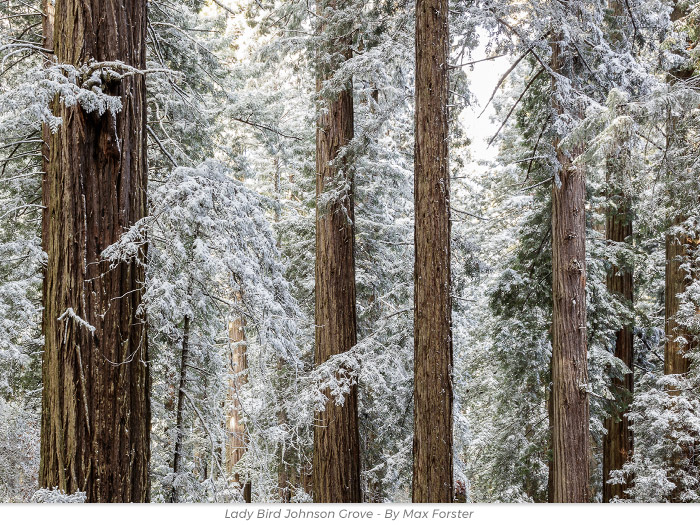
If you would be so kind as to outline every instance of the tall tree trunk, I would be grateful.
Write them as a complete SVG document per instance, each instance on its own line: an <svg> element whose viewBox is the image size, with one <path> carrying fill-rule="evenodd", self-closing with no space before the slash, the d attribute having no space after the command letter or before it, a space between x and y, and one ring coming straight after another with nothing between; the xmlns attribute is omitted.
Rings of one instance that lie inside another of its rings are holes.
<svg viewBox="0 0 700 525"><path fill-rule="evenodd" d="M626 414L628 406L632 399L634 383L633 362L633 326L626 323L616 333L614 355L624 363L631 371L621 379L613 379L611 389L620 405L620 409L605 420L606 433L603 443L603 502L609 502L616 497L622 499L627 497L622 484L611 485L608 481L612 470L620 470L631 454L633 447L632 434ZM628 144L620 144L618 153L608 159L606 169L608 210L606 214L605 234L607 242L616 244L631 243L633 231L631 204L631 199L621 188L624 167L630 163L631 152ZM613 264L607 276L606 283L609 292L620 296L629 306L633 306L633 270L629 267L621 268ZM615 45L620 45L623 40L622 26L617 21L626 17L625 8L620 0L609 0L608 4L613 18L609 38Z"/></svg>
<svg viewBox="0 0 700 525"><path fill-rule="evenodd" d="M552 185L552 284L553 288L552 335L552 443L553 447L552 482L554 502L589 502L589 403L586 388L588 381L587 366L585 236L585 177L581 168L573 165L573 158L577 152L564 152L557 137L554 144L560 167L557 178ZM564 35L558 35L552 43L552 69L556 72L563 71L564 61L559 43ZM554 107L560 113L564 110L553 100ZM557 89L556 80L552 80L554 93Z"/></svg>
<svg viewBox="0 0 700 525"><path fill-rule="evenodd" d="M325 100L317 120L316 133L316 253L315 276L315 365L321 365L333 355L349 351L356 343L356 308L354 242L354 205L352 168L346 158L339 158L339 150L350 143L354 132L352 85L350 83L330 100ZM313 496L315 502L361 502L360 475L360 453L357 396L357 386L352 384L349 393L342 404L337 404L328 391L325 410L315 414L313 464ZM349 36L329 39L330 49L324 49L323 54L338 54L350 59L351 53ZM320 63L317 75L317 91L321 90L323 82L331 78L338 64ZM325 2L318 0L316 13L322 17L326 14L325 6L332 9L338 7L336 0ZM347 377L347 372L341 370L338 375ZM321 32L330 30L324 27Z"/></svg>
<svg viewBox="0 0 700 525"><path fill-rule="evenodd" d="M245 324L244 319L239 317L229 323L230 360L231 372L229 383L228 398L230 409L228 421L228 438L226 450L226 466L228 474L233 476L234 481L240 484L240 474L234 471L237 463L241 460L247 449L248 435L242 420L242 406L240 400L240 393L242 388L248 381L247 347L245 343ZM245 502L251 503L251 480L247 480L242 485L242 494Z"/></svg>
<svg viewBox="0 0 700 525"><path fill-rule="evenodd" d="M691 350L689 343L693 338L684 327L679 325L676 319L681 305L678 295L685 292L689 283L686 271L681 268L688 258L688 246L697 245L700 241L675 232L666 234L665 243L666 258L665 275L665 329L664 374L686 376L690 370L690 360L684 355ZM675 473L671 474L671 480L676 486L668 499L672 502L681 502L682 482L681 480L683 465L691 459L693 447L685 445L680 452L672 454L671 463ZM682 137L676 129L680 121L679 117L669 116L666 133L668 150L674 143L686 141L686 137ZM669 84L686 80L693 76L693 68L683 67L672 71L668 78ZM671 21L676 21L688 15L688 3L676 1L671 16ZM686 220L687 216L680 214L673 218L672 227L677 227ZM679 395L679 390L669 390L670 395Z"/></svg>
<svg viewBox="0 0 700 525"><path fill-rule="evenodd" d="M281 502L286 503L290 502L291 498L290 479L288 466L289 460L285 443L281 443L277 452L278 468L278 495ZM285 409L278 410L278 425L283 428L286 428L288 424L288 419Z"/></svg>
<svg viewBox="0 0 700 525"><path fill-rule="evenodd" d="M689 343L693 338L676 320L681 302L678 295L686 291L688 283L686 271L680 267L688 257L687 245L698 241L694 239L689 239L682 235L666 234L665 304L665 332L666 338L664 356L664 374L686 376L690 370L690 360L684 355L691 350ZM669 497L670 502L682 502L683 484L682 480L683 472L688 461L692 461L694 446L689 446L685 443L678 452L674 451L671 458L671 470L669 478L676 485ZM675 396L681 394L678 389L672 387L669 391L670 395ZM672 226L676 226L684 221L682 217L677 217ZM679 422L677 429L683 431L684 423ZM698 439L694 436L696 443Z"/></svg>
<svg viewBox="0 0 700 525"><path fill-rule="evenodd" d="M181 353L180 379L178 393L176 412L176 440L173 458L173 473L174 477L178 476L180 472L180 466L183 454L182 452L184 437L184 407L185 393L187 381L187 370L189 354L190 316L185 316L184 320L183 337ZM179 500L177 487L174 481L172 488L170 498L170 502L175 503Z"/></svg>
<svg viewBox="0 0 700 525"><path fill-rule="evenodd" d="M290 502L291 497L289 467L288 448L283 440L278 446L277 454L278 471L278 495L281 502L286 503ZM276 154L274 161L274 187L277 206L275 208L275 224L277 228L281 218L280 210L281 206L280 184L281 172L279 158ZM288 418L286 410L284 406L279 406L277 414L278 424L280 428L286 428L288 424ZM284 377L285 363L283 357L278 357L277 362L278 381L283 381ZM281 233L278 232L276 244L277 248L281 250Z"/></svg>
<svg viewBox="0 0 700 525"><path fill-rule="evenodd" d="M448 156L448 66L449 48L447 0L417 0L415 38L416 67L415 80L415 171L414 194L415 201L414 338L414 421L412 498L414 502L448 503L454 500L453 468L452 369L453 357L451 318L450 224Z"/></svg>
<svg viewBox="0 0 700 525"><path fill-rule="evenodd" d="M136 260L111 266L99 255L146 213L146 110L144 77L140 74L118 78L101 79L104 93L121 97L123 108L117 115L88 113L78 106L66 108L56 99L53 110L63 119L59 131L49 137L47 168L43 183L43 205L42 244L47 257L43 291L43 331L44 335L41 458L39 480L41 487L58 487L66 492L85 491L89 502L141 502L149 500L150 416L148 356L145 323L137 315L144 279L144 269ZM53 48L57 61L80 67L91 61L119 61L140 69L145 69L146 47L146 0L124 0L118 3L95 0L56 0L55 5Z"/></svg>
<svg viewBox="0 0 700 525"><path fill-rule="evenodd" d="M633 445L632 434L626 414L633 392L633 326L626 324L616 332L614 355L624 363L630 370L622 379L612 379L612 390L621 405L621 410L605 419L605 426L607 433L604 438L603 449L603 501L608 502L615 497L623 499L627 497L624 492L624 486L620 484L612 485L607 482L610 478L610 470L620 470L632 452ZM606 240L619 244L631 242L632 232L631 204L629 197L613 187L609 200L613 207L606 220ZM620 268L613 264L606 279L607 289L613 294L619 295L629 306L633 302L633 271L629 268ZM613 184L612 175L609 179L609 183Z"/></svg>
<svg viewBox="0 0 700 525"><path fill-rule="evenodd" d="M667 234L665 242L666 254L665 285L665 331L666 337L664 357L664 374L685 374L689 372L690 361L684 354L690 350L688 342L692 339L678 324L676 320L680 305L679 295L686 291L687 285L686 272L681 267L688 255L686 245L692 243L693 239L686 239L683 235ZM677 217L672 226L677 226L684 221L684 217Z"/></svg>
<svg viewBox="0 0 700 525"><path fill-rule="evenodd" d="M689 350L688 345L678 339L689 341L690 337L682 331L675 320L680 306L678 295L683 293L687 287L686 273L680 268L687 255L686 244L693 244L693 240L677 234L667 234L665 242L666 252L665 285L665 328L666 340L664 358L664 374L688 374L690 362L683 354ZM686 80L694 74L692 69L681 68L671 72L668 79L669 83ZM679 119L675 117L669 117L667 133L667 148L675 141L682 140L677 137L675 128ZM688 4L676 0L671 17L672 21L677 21L688 14ZM677 216L672 223L674 227L682 224L687 217Z"/></svg>

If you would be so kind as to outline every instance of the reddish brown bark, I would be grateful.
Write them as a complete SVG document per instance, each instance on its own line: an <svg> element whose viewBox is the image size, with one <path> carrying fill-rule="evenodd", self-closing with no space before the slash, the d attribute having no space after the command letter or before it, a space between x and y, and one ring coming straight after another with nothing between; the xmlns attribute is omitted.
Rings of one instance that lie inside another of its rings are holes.
<svg viewBox="0 0 700 525"><path fill-rule="evenodd" d="M448 64L449 48L447 0L417 0L415 44L416 62L415 85L415 171L414 194L415 203L414 334L414 421L412 498L414 502L448 503L454 500L453 470L452 367L450 240L449 180L448 163Z"/></svg>
<svg viewBox="0 0 700 525"><path fill-rule="evenodd" d="M552 476L553 502L589 502L589 407L587 390L588 376L587 370L585 232L585 177L581 168L572 164L576 152L565 152L556 138L554 143L560 167L557 178L552 185L552 297L553 301L552 322L552 445L553 449ZM562 70L564 60L559 43L563 35L557 35L552 43L552 68L556 73ZM556 111L562 111L555 100L554 104ZM558 87L553 79L553 92Z"/></svg>
<svg viewBox="0 0 700 525"><path fill-rule="evenodd" d="M240 476L235 467L242 458L247 450L248 442L248 436L246 428L242 421L243 409L239 398L241 390L248 381L247 371L248 367L247 356L247 347L245 343L244 320L239 317L229 323L229 340L231 347L230 358L231 374L229 382L228 401L230 408L227 427L228 437L226 448L226 464L227 472L235 482L240 483ZM244 501L251 503L251 482L247 480L242 485L242 493Z"/></svg>
<svg viewBox="0 0 700 525"><path fill-rule="evenodd" d="M610 478L610 470L620 470L632 452L633 446L632 434L626 414L628 405L631 401L634 386L632 371L621 379L613 378L611 390L622 405L619 411L605 419L606 433L603 444L603 501L608 502L616 497L623 499L627 497L624 492L624 485L606 483ZM608 216L606 222L606 240L617 243L631 242L632 223L629 198L614 190L610 199L616 207ZM633 300L633 271L628 268L620 268L613 265L607 277L606 285L609 291L620 296L630 306ZM633 327L627 324L617 330L615 344L614 355L624 363L629 369L633 371Z"/></svg>
<svg viewBox="0 0 700 525"><path fill-rule="evenodd" d="M630 371L621 379L613 378L611 389L618 403L618 409L605 420L606 434L603 441L603 502L608 502L617 497L623 499L627 497L624 492L625 486L621 484L612 485L608 482L611 470L620 470L631 454L633 447L632 433L626 415L628 406L632 399L634 382L633 363L633 327L625 323L616 333L614 355L624 363ZM631 154L628 144L619 144L619 152L607 160L606 175L608 189L607 198L609 209L606 217L605 232L606 240L615 244L631 243L633 230L631 206L631 199L621 188L622 169L629 163ZM619 296L629 307L633 306L633 270L629 267L620 268L614 264L607 275L606 284L609 292ZM626 12L623 3L619 0L609 0L608 4L612 17L610 24L609 38L615 45L620 45L624 42L623 27L617 20L624 20Z"/></svg>
<svg viewBox="0 0 700 525"><path fill-rule="evenodd" d="M667 234L665 241L666 253L665 284L665 328L666 340L664 358L664 374L686 374L689 370L690 361L683 355L689 350L687 343L691 339L676 322L676 318L680 305L678 295L683 293L687 287L686 273L680 269L687 255L686 245L697 243L697 240L688 239L681 235L673 234ZM683 141L676 129L679 119L675 117L670 117L666 134L668 142L667 147L671 146L673 141ZM671 72L667 82L672 84L676 82L686 80L693 75L693 69L681 68ZM688 4L676 0L671 16L671 21L677 21L688 15ZM686 217L676 216L671 226L675 227L683 223Z"/></svg>
<svg viewBox="0 0 700 525"><path fill-rule="evenodd" d="M325 100L317 120L316 135L316 187L317 191L316 226L315 303L315 365L321 365L333 355L349 351L356 343L356 308L354 242L354 206L352 169L346 158L339 158L340 149L349 144L354 134L354 118L352 86L348 85L329 100ZM325 411L316 412L314 426L313 476L313 497L315 502L361 502L359 428L358 421L357 388L354 384L341 404L337 404L328 391ZM352 55L348 38L337 38L329 42L329 48L322 51L330 56L336 53L348 58ZM337 65L321 63L317 76L317 91L321 90L324 81L331 78ZM338 4L334 1L317 3L318 15L324 16L325 7L334 7ZM347 374L341 370L340 375Z"/></svg>
<svg viewBox="0 0 700 525"><path fill-rule="evenodd" d="M664 357L664 374L688 374L690 362L684 355L689 349L688 341L692 339L677 323L676 318L680 305L680 300L678 295L683 293L687 286L686 273L680 268L688 254L684 244L692 241L681 236L669 234L666 238L665 305L665 327L666 339ZM684 221L680 217L674 223L674 227Z"/></svg>
<svg viewBox="0 0 700 525"><path fill-rule="evenodd" d="M678 324L677 317L681 304L679 295L685 292L690 281L687 272L680 267L688 260L690 246L698 247L700 239L673 232L667 233L665 241L666 255L665 282L665 327L664 374L685 376L689 373L691 364L686 355L691 349L693 337L686 328ZM669 502L681 502L683 489L682 476L686 464L692 462L698 439L695 435L695 446L684 445L680 451L672 455L671 465L675 471L671 474L670 479L676 486L669 497ZM682 119L678 117L669 117L666 133L668 148L681 145L688 140L683 131L677 128ZM691 64L672 71L667 80L671 84L689 79L695 73ZM689 14L689 5L684 2L676 1L671 16L672 21L681 20ZM671 227L677 227L688 218L680 213L674 219ZM675 389L669 389L669 395L679 395L679 391ZM688 41L688 48L694 47L695 42ZM687 429L678 428L678 430L687 432Z"/></svg>
<svg viewBox="0 0 700 525"><path fill-rule="evenodd" d="M687 246L700 242L696 239L690 239L683 235L667 234L666 239L665 305L665 332L666 338L664 356L664 374L686 376L690 370L691 361L685 356L691 349L690 343L693 339L684 327L679 325L676 319L681 303L678 295L684 293L688 285L687 272L680 267L687 259L688 253ZM682 473L688 463L693 460L693 452L694 446L683 445L679 452L674 452L671 459L673 470L669 478L676 486L669 496L669 502L679 502L683 501L681 497L683 490ZM680 393L677 389L669 389L669 395L676 395ZM684 221L679 217L674 222L673 227ZM685 433L689 431L681 426L678 430Z"/></svg>
<svg viewBox="0 0 700 525"><path fill-rule="evenodd" d="M103 79L102 91L121 98L124 107L117 115L88 113L78 106L66 108L56 101L53 109L64 120L57 133L48 137L48 158L43 185L43 247L47 255L44 285L43 333L46 339L43 360L43 394L40 486L57 487L67 492L85 491L89 502L141 502L149 499L150 418L148 353L144 321L137 316L145 269L136 261L111 265L101 260L100 254L146 213L146 119L145 86L142 74L119 79ZM56 0L52 49L58 62L81 66L90 61L120 61L140 69L145 68L146 0L124 0L120 4L95 0Z"/></svg>

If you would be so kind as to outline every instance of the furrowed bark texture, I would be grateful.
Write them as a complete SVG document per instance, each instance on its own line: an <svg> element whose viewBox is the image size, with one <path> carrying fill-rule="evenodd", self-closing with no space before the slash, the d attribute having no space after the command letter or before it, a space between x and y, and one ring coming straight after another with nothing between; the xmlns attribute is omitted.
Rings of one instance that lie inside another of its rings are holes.
<svg viewBox="0 0 700 525"><path fill-rule="evenodd" d="M414 502L447 503L454 499L453 466L452 373L453 351L451 327L450 221L448 155L448 0L417 0L415 44L416 60L415 89L415 171L414 194L415 203L414 338L414 421L412 498Z"/></svg>
<svg viewBox="0 0 700 525"><path fill-rule="evenodd" d="M617 497L621 499L627 498L624 492L625 486L621 484L612 485L606 482L610 479L610 471L621 469L633 450L632 434L626 414L628 405L631 401L634 386L633 381L633 373L628 373L621 379L613 378L612 391L622 403L622 409L617 413L605 419L607 433L604 438L603 449L603 501L608 502ZM606 239L611 242L620 243L630 242L632 234L632 222L629 198L617 192L609 199L617 204L616 209L606 218ZM606 283L609 291L620 296L630 305L633 300L633 273L631 269L621 269L613 265L607 277ZM624 363L629 369L633 371L633 326L626 325L617 330L614 355Z"/></svg>
<svg viewBox="0 0 700 525"><path fill-rule="evenodd" d="M315 365L321 365L333 355L349 351L356 343L356 308L354 242L354 206L352 170L345 158L339 158L339 150L351 141L354 131L353 87L349 85L331 99L324 101L324 107L318 115L316 130L316 251L315 274ZM357 388L354 384L341 404L337 404L328 391L324 392L328 399L324 411L315 413L313 464L313 497L315 502L333 503L346 502L361 502L360 475L360 451L357 394ZM324 53L337 52L347 58L351 57L350 42L343 38L332 39L331 50L324 49ZM321 90L323 82L332 76L335 65L320 63L317 78L317 91ZM322 17L325 5L336 7L336 1L325 4L319 1L317 8ZM341 370L339 376L347 374Z"/></svg>
<svg viewBox="0 0 700 525"><path fill-rule="evenodd" d="M553 457L552 485L554 502L589 502L589 405L586 387L588 380L587 368L585 236L585 177L581 168L574 166L568 153L563 150L556 138L555 147L561 168L552 186L552 269L553 301L552 324L552 435ZM552 44L552 69L557 72L563 71L564 60L559 44L561 34ZM555 110L562 111L554 99ZM556 81L553 79L553 91L556 92Z"/></svg>
<svg viewBox="0 0 700 525"><path fill-rule="evenodd" d="M240 483L240 475L235 470L236 465L242 458L247 450L248 440L248 435L242 420L242 407L239 395L241 389L248 381L247 371L248 367L244 328L245 324L243 318L238 318L229 323L229 340L231 347L230 357L231 375L229 382L228 399L230 410L228 421L228 437L226 449L226 463L227 473L233 476L234 481ZM241 488L244 501L251 503L251 481L246 481Z"/></svg>
<svg viewBox="0 0 700 525"><path fill-rule="evenodd" d="M54 108L64 121L57 133L49 137L47 169L43 183L43 247L48 256L44 284L43 332L45 337L43 364L43 393L40 480L41 487L58 487L66 492L85 491L89 502L141 502L149 500L150 415L148 355L144 320L137 316L145 270L136 262L120 263L112 267L100 260L100 253L146 213L146 199L145 86L143 76L137 75L103 83L104 92L121 97L124 107L118 115L87 113L78 106L64 108L56 100ZM145 68L146 0L124 0L120 4L95 0L56 0L52 47L58 62L80 66L92 59L99 61L119 60L138 68Z"/></svg>

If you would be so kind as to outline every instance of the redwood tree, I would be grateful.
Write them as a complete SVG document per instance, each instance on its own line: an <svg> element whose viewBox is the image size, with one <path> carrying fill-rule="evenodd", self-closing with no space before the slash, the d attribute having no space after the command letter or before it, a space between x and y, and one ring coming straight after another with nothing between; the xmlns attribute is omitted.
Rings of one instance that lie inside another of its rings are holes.
<svg viewBox="0 0 700 525"><path fill-rule="evenodd" d="M119 239L122 233L146 214L146 100L143 74L132 74L124 76L108 75L90 79L106 94L120 97L123 107L117 114L88 112L78 105L67 107L54 100L54 112L63 119L57 133L48 136L48 156L43 184L43 248L47 254L44 284L43 332L45 337L43 361L43 392L40 485L70 492L85 491L89 502L143 502L149 499L150 418L148 353L144 320L138 317L145 271L137 260L111 264L101 259L101 252ZM56 0L52 49L57 61L79 68L91 62L120 62L143 71L146 63L146 0L124 0L118 3L95 0Z"/></svg>
<svg viewBox="0 0 700 525"><path fill-rule="evenodd" d="M315 328L315 362L317 366L326 362L332 355L347 352L356 344L356 304L354 246L354 208L352 168L346 157L340 155L342 148L348 145L353 137L354 123L352 85L349 81L340 91L321 101L316 126L316 196ZM360 458L357 389L353 384L341 404L337 404L328 391L325 410L316 413L314 425L313 478L313 501L329 503L361 501L360 478ZM323 24L320 32L324 39L324 49L318 54L332 58L319 60L317 76L317 91L321 91L324 82L332 77L338 66L338 56L343 61L351 56L349 36L334 36L345 32ZM325 18L326 8L335 9L343 6L334 0L326 2L319 0L317 10L320 19ZM338 374L348 379L348 371L340 370Z"/></svg>
<svg viewBox="0 0 700 525"><path fill-rule="evenodd" d="M563 148L558 137L554 141L559 168L552 186L552 297L553 301L552 320L552 398L551 416L553 456L550 499L554 502L587 502L589 498L589 404L586 388L588 381L587 365L585 235L585 177L582 168L574 163L579 148L575 147L568 151ZM564 53L561 44L564 34L557 34L552 41L551 69L558 74L571 69L571 53ZM564 111L554 94L553 108L561 115ZM552 91L557 92L557 79L553 76Z"/></svg>
<svg viewBox="0 0 700 525"><path fill-rule="evenodd" d="M616 331L615 338L614 355L624 363L631 372L626 374L620 379L614 377L611 389L619 405L619 409L605 419L606 433L603 440L603 502L608 502L616 497L622 499L627 497L622 484L608 484L611 471L621 469L631 454L633 445L631 429L626 415L627 407L631 401L634 383L633 364L633 327L627 321ZM606 172L608 211L606 216L605 233L606 242L618 245L631 242L633 231L631 197L622 190L624 170L630 161L631 151L628 143L618 143L615 154L610 155L606 163ZM633 300L633 269L629 266L620 266L613 264L608 273L606 281L607 289L631 307ZM608 4L612 19L611 24L610 39L613 44L619 46L624 42L621 24L617 21L624 18L626 11L620 0L610 0Z"/></svg>
<svg viewBox="0 0 700 525"><path fill-rule="evenodd" d="M688 374L690 362L683 354L689 350L688 342L693 338L679 327L676 318L680 305L680 300L678 296L686 290L688 283L685 272L681 267L688 254L687 247L699 243L697 239L688 238L675 232L666 234L665 244L666 252L665 285L665 328L666 340L664 356L664 374ZM667 123L668 128L666 132L668 142L667 147L672 146L674 141L680 142L684 140L683 131L676 128L680 118L671 117ZM671 71L668 79L669 83L687 80L693 75L693 69L683 66ZM684 2L676 1L671 16L671 21L676 21L688 15L688 5ZM672 228L677 227L685 221L687 217L683 215L674 216ZM693 48L696 42L688 42L688 48Z"/></svg>
<svg viewBox="0 0 700 525"><path fill-rule="evenodd" d="M669 375L687 376L691 367L691 361L686 355L691 349L691 344L694 339L687 326L679 324L677 318L681 305L680 294L685 293L691 281L688 277L688 270L682 266L687 265L690 252L700 246L700 240L682 232L676 231L688 218L686 213L680 212L674 217L665 238L665 329L664 374ZM672 470L669 478L676 485L669 497L670 502L683 502L683 473L693 462L695 444L700 440L693 434L694 445L683 444L678 450L674 450L671 459ZM687 130L683 129L681 117L670 116L666 124L667 149L688 142ZM673 69L668 76L668 83L685 82L694 75L694 70L692 66L685 64ZM675 1L671 17L674 22L687 17L690 12L687 2ZM668 394L675 396L681 393L677 387L671 387ZM688 34L687 48L692 49L696 44ZM677 177L671 168L669 177ZM682 430L683 422L675 424Z"/></svg>
<svg viewBox="0 0 700 525"><path fill-rule="evenodd" d="M448 155L448 63L449 49L447 0L417 0L415 42L416 63L415 82L415 118L414 197L415 201L414 336L414 421L412 498L414 502L453 502L453 426L452 413L453 395L451 374L453 359L451 323L450 221Z"/></svg>
<svg viewBox="0 0 700 525"><path fill-rule="evenodd" d="M230 372L228 395L229 410L227 423L226 466L227 473L236 483L241 484L239 472L235 472L237 463L241 460L247 450L249 436L242 421L243 407L240 401L240 391L248 381L248 371L247 348L245 337L245 321L242 317L238 317L229 323L230 364L231 368ZM252 498L252 486L249 479L242 486L242 493L244 501L250 503ZM239 294L237 301L241 300Z"/></svg>
<svg viewBox="0 0 700 525"><path fill-rule="evenodd" d="M623 485L607 483L613 470L620 470L632 452L632 434L626 414L627 406L630 402L633 390L633 373L629 372L621 379L613 378L612 390L621 404L621 409L605 419L606 434L603 445L603 501L608 502L614 498L626 498ZM631 205L629 198L613 188L609 199L613 208L606 220L606 240L615 243L630 242L632 235ZM633 272L629 267L623 268L613 265L608 274L606 282L609 291L620 296L626 303L631 304L633 300ZM633 371L633 327L626 323L616 333L614 355L624 363L629 369Z"/></svg>

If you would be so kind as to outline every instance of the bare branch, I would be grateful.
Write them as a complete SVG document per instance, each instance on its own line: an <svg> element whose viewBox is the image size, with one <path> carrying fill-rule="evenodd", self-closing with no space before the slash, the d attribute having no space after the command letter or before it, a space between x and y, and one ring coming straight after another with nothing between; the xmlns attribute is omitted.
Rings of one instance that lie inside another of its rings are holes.
<svg viewBox="0 0 700 525"><path fill-rule="evenodd" d="M540 74L546 70L542 67L532 78L528 83L523 91L509 111L505 118L492 138L488 141L488 146L490 146L498 135L508 120L512 113L534 82L540 75Z"/></svg>

